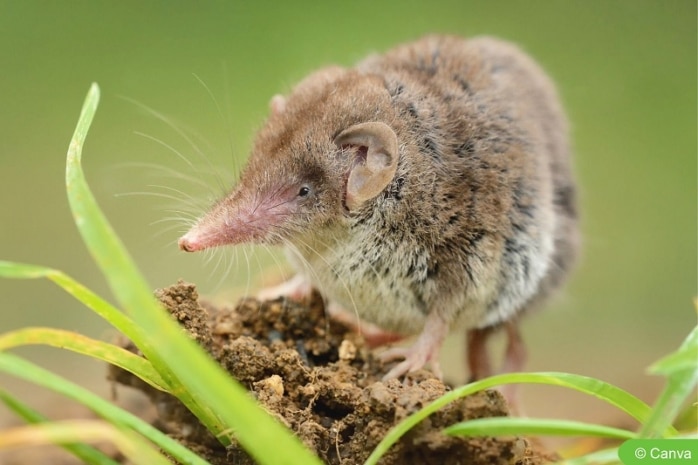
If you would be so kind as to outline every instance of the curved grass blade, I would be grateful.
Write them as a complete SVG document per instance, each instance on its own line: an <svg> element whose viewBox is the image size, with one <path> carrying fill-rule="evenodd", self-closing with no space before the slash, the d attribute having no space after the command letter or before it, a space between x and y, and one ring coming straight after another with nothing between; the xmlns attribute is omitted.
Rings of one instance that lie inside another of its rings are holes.
<svg viewBox="0 0 698 465"><path fill-rule="evenodd" d="M544 384L570 388L591 395L619 408L642 423L648 419L651 413L650 407L636 397L617 387L599 380L585 376L553 372L543 372L539 373L511 373L494 376L459 387L439 398L419 411L414 413L390 430L366 461L366 465L375 465L380 457L411 428L428 416L454 400L482 390L506 384L526 383L533 384ZM667 434L673 434L677 432L672 428L667 428Z"/></svg>
<svg viewBox="0 0 698 465"><path fill-rule="evenodd" d="M155 300L146 282L98 206L86 182L80 163L82 148L99 100L99 88L93 83L84 105L68 152L66 174L66 182L70 206L77 226L90 252L104 274L119 303L149 337L152 345L157 348L157 360L146 355L170 386L177 380L186 388L182 393L173 388L173 393L188 406L225 445L231 440L226 436L232 429L236 438L258 462L272 464L320 464L319 459L310 453L295 436L257 405L245 389L236 382L197 345L183 333L181 329Z"/></svg>
<svg viewBox="0 0 698 465"><path fill-rule="evenodd" d="M106 422L97 420L67 420L62 421L23 426L6 429L0 437L0 449L21 446L29 446L49 444L65 444L80 441L90 442L103 441L108 441L114 444L132 464L139 465L171 465L170 461L152 447L152 445L139 436L128 430L122 430Z"/></svg>
<svg viewBox="0 0 698 465"><path fill-rule="evenodd" d="M119 465L118 463L97 449L89 445L75 442L77 443L66 443L61 446L85 463L92 465ZM0 389L0 400L12 411L28 423L33 424L46 423L50 421L41 414L8 393Z"/></svg>
<svg viewBox="0 0 698 465"><path fill-rule="evenodd" d="M96 358L117 366L137 376L156 389L169 392L162 378L149 361L115 345L90 338L80 334L69 331L51 328L28 327L6 333L0 335L0 350L6 350L17 346L42 344L69 350Z"/></svg>
<svg viewBox="0 0 698 465"><path fill-rule="evenodd" d="M684 409L678 414L674 422L674 426L681 432L694 431L698 430L698 402L694 399L688 402Z"/></svg>
<svg viewBox="0 0 698 465"><path fill-rule="evenodd" d="M136 344L140 348L148 346L147 339L134 322L126 315L83 285L61 271L41 266L5 261L0 261L0 277L16 279L37 279L44 278L49 279L106 321Z"/></svg>
<svg viewBox="0 0 698 465"><path fill-rule="evenodd" d="M698 368L696 361L696 355L698 352L698 326L695 326L676 351L664 357L650 366L648 371L655 374L661 374L667 376L682 372L686 372L695 373Z"/></svg>
<svg viewBox="0 0 698 465"><path fill-rule="evenodd" d="M610 464L617 465L622 465L618 455L618 447L613 447L611 448L603 449L578 457L566 459L556 463L558 465L603 465Z"/></svg>
<svg viewBox="0 0 698 465"><path fill-rule="evenodd" d="M61 394L84 405L106 420L113 424L129 428L143 436L174 457L180 462L195 465L210 465L206 461L182 445L139 418L105 400L86 389L13 354L0 351L0 370L18 378L23 379Z"/></svg>
<svg viewBox="0 0 698 465"><path fill-rule="evenodd" d="M572 436L600 437L622 439L631 439L636 437L635 433L622 429L581 422L552 419L542 419L497 417L476 419L456 424L444 429L445 434L457 436L504 436L515 435Z"/></svg>
<svg viewBox="0 0 698 465"><path fill-rule="evenodd" d="M212 432L226 442L228 438L221 433L227 430L226 426L209 406L197 400L191 391L183 387L177 376L169 368L169 363L161 357L162 350L171 341L165 341L164 345L156 345L152 339L173 323L162 310L151 294L149 288L116 234L100 210L86 182L80 162L83 145L99 101L99 87L93 83L84 104L68 152L66 166L66 185L69 202L75 223L90 253L103 272L115 296L125 310L137 319L140 333L148 335L148 341L143 337L132 340L154 366L175 396ZM170 334L177 333L172 341L182 340L180 330L171 328ZM172 360L175 366L186 361L181 360ZM143 324L144 320L149 321L151 326ZM155 313L156 317L147 318Z"/></svg>
<svg viewBox="0 0 698 465"><path fill-rule="evenodd" d="M645 438L660 437L665 430L672 424L679 414L683 405L695 390L698 383L698 364L695 359L698 352L698 326L696 326L677 350L652 365L649 369L651 373L663 375L667 377L666 385L655 404L651 417L645 422L640 430L640 437Z"/></svg>

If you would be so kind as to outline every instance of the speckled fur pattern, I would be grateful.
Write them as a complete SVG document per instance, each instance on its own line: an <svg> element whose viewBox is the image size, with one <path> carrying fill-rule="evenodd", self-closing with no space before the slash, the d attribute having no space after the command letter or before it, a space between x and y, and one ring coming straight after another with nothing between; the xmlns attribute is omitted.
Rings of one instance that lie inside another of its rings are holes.
<svg viewBox="0 0 698 465"><path fill-rule="evenodd" d="M243 211L254 212L261 201L303 185L311 186L312 194L275 217L246 226L254 242L286 243L294 264L327 298L385 329L406 334L421 332L427 313L438 312L451 328L483 328L500 323L535 305L561 284L574 261L578 241L575 187L570 167L567 124L552 82L530 58L513 45L493 38L463 39L445 36L430 36L364 60L351 70L332 66L312 74L291 91L282 110L274 112L259 133L250 160L235 191L219 203L209 217L223 216L223 223ZM332 142L348 126L367 121L385 122L396 134L400 148L396 175L381 194L349 212L343 203L346 175L353 165L350 152Z"/></svg>
<svg viewBox="0 0 698 465"><path fill-rule="evenodd" d="M456 327L485 327L504 321L542 298L559 285L573 260L577 242L574 185L570 171L566 122L553 87L543 72L514 46L491 38L464 40L448 37L429 37L364 61L358 67L361 75L378 76L389 96L392 121L401 145L398 173L383 194L349 218L343 228L325 241L332 244L321 257L301 247L302 255L312 268L306 275L332 299L379 326L403 333L418 333L429 310L439 311Z"/></svg>

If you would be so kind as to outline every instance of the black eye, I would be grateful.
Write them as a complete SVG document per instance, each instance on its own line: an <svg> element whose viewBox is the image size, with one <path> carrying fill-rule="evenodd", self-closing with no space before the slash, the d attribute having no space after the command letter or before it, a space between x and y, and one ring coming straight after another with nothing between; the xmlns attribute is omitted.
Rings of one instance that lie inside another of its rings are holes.
<svg viewBox="0 0 698 465"><path fill-rule="evenodd" d="M308 197L310 194L310 188L306 186L302 186L299 191L298 194L299 197L304 198Z"/></svg>

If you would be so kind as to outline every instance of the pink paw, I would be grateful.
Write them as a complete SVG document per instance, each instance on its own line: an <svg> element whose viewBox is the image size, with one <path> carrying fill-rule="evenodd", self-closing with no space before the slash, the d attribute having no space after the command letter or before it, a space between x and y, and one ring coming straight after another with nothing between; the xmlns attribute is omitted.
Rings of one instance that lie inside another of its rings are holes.
<svg viewBox="0 0 698 465"><path fill-rule="evenodd" d="M432 372L437 378L442 379L442 374L438 358L438 352L429 354L420 350L416 344L407 348L399 347L390 349L381 354L380 359L384 362L391 361L397 359L405 359L394 367L383 377L383 381L400 377L410 372L413 372L425 367L428 363Z"/></svg>
<svg viewBox="0 0 698 465"><path fill-rule="evenodd" d="M383 378L384 381L389 379L396 378L430 365L433 374L441 380L442 374L440 367L438 358L441 347L448 332L448 324L435 312L431 312L427 317L424 328L413 345L407 348L401 347L389 349L381 355L381 361L389 361L397 359L404 358L404 360L388 372Z"/></svg>

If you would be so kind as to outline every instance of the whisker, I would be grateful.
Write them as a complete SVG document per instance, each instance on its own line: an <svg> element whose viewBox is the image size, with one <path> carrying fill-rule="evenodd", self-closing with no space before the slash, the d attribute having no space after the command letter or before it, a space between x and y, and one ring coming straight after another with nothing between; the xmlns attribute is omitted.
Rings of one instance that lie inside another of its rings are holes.
<svg viewBox="0 0 698 465"><path fill-rule="evenodd" d="M133 191L129 192L125 192L113 195L117 198L134 197L149 197L167 200L172 201L178 204L184 204L190 208L195 208L198 206L194 204L195 200L187 198L183 198L169 194L161 192L151 191ZM156 186L149 186L152 187L158 187Z"/></svg>
<svg viewBox="0 0 698 465"><path fill-rule="evenodd" d="M209 86L195 73L193 73L194 78L197 80L206 91L210 99L213 103L216 108L217 112L221 119L224 123L226 131L225 132L228 140L229 148L232 154L234 153L233 146L232 131L228 130L232 126L229 117L229 112L224 113L218 101L215 97ZM225 101L229 101L228 99Z"/></svg>
<svg viewBox="0 0 698 465"><path fill-rule="evenodd" d="M140 171L150 170L149 175L155 177L155 176L168 179L173 179L182 180L206 189L210 191L210 185L204 181L201 177L196 177L175 169L161 164L148 162L121 162L112 166L117 169L137 169ZM211 173L205 172L199 169L198 172L202 174L209 175L216 174L212 172Z"/></svg>
<svg viewBox="0 0 698 465"><path fill-rule="evenodd" d="M134 131L134 134L143 137L152 141L166 148L175 155L186 164L194 171L199 171L195 167L193 163L180 151L176 149L172 146L160 139L145 133L138 131Z"/></svg>
<svg viewBox="0 0 698 465"><path fill-rule="evenodd" d="M358 307L354 299L350 289L344 277L342 277L330 263L324 255L305 241L301 239L297 239L305 248L314 254L324 262L324 263L337 278L346 292L351 302L352 309L358 320L359 316ZM303 263L308 264L307 268L314 271L313 272L317 280L318 276L296 247L291 243L291 250L295 252L301 259ZM328 250L333 250L329 244L320 244L327 247ZM319 278L317 282L320 282Z"/></svg>
<svg viewBox="0 0 698 465"><path fill-rule="evenodd" d="M264 268L259 258L259 254L257 253L252 253L253 257L254 257L257 264L257 268L260 276L264 274ZM251 269L248 275L251 278ZM251 283L251 279L248 281ZM248 291L249 293L249 288Z"/></svg>
<svg viewBox="0 0 698 465"><path fill-rule="evenodd" d="M149 184L147 187L164 191L170 192L178 196L173 196L173 199L183 202L187 202L193 204L196 202L201 202L201 201L190 196L185 192L172 186L166 185L153 184Z"/></svg>
<svg viewBox="0 0 698 465"><path fill-rule="evenodd" d="M232 157L235 163L236 158L234 155L233 141L232 136L233 132L229 117L227 115L230 113L224 113L219 103L211 89L204 81L202 78L193 72L193 76L204 89L212 103L214 104L218 115L223 123L224 130ZM225 189L227 184L221 175L220 171L216 171L216 182L221 189Z"/></svg>
<svg viewBox="0 0 698 465"><path fill-rule="evenodd" d="M208 173L215 175L216 183L223 190L225 189L221 174L221 170L216 168L199 145L189 133L194 133L195 137L207 145L205 138L201 137L191 130L185 131L180 123L160 112L132 98L121 96L121 98L136 106L164 124L170 128L191 147L191 148L198 158L202 159L208 168ZM200 175L205 174L202 169L194 164L178 150L158 138L137 131L136 134L155 142L164 147L173 153L179 158L192 170ZM231 131L226 131L227 135Z"/></svg>
<svg viewBox="0 0 698 465"><path fill-rule="evenodd" d="M167 219L162 219L151 222L148 226L157 226L166 223L170 223L159 231L155 233L156 236L160 236L166 233L176 230L181 233L183 228L181 227L183 226L181 220L176 218L165 218Z"/></svg>
<svg viewBox="0 0 698 465"><path fill-rule="evenodd" d="M176 226L180 226L189 227L193 226L196 222L196 217L192 214L185 212L181 211L171 212L173 211L164 210L167 212L176 213L178 216L168 216L162 217L149 223L150 226L155 226L160 224L171 223L176 223Z"/></svg>
<svg viewBox="0 0 698 465"><path fill-rule="evenodd" d="M218 291L222 288L224 283L230 275L233 263L234 263L230 255L228 250L222 251L220 250L214 253L218 259L216 264L214 268L214 271L222 267L222 272L217 274L221 275L217 280L213 287L214 291Z"/></svg>
<svg viewBox="0 0 698 465"><path fill-rule="evenodd" d="M122 96L121 98L138 107L155 118L168 126L186 142L198 155L204 159L207 159L199 147L192 139L173 119L138 101L128 97ZM185 157L184 161L194 168ZM154 141L161 143L163 142L153 138ZM146 137L150 137L150 136L140 133ZM164 146L168 147L168 145L163 143Z"/></svg>
<svg viewBox="0 0 698 465"><path fill-rule="evenodd" d="M247 247L243 247L243 254L245 258L247 269L245 287L244 295L248 296L250 295L251 281L251 270L250 259Z"/></svg>

